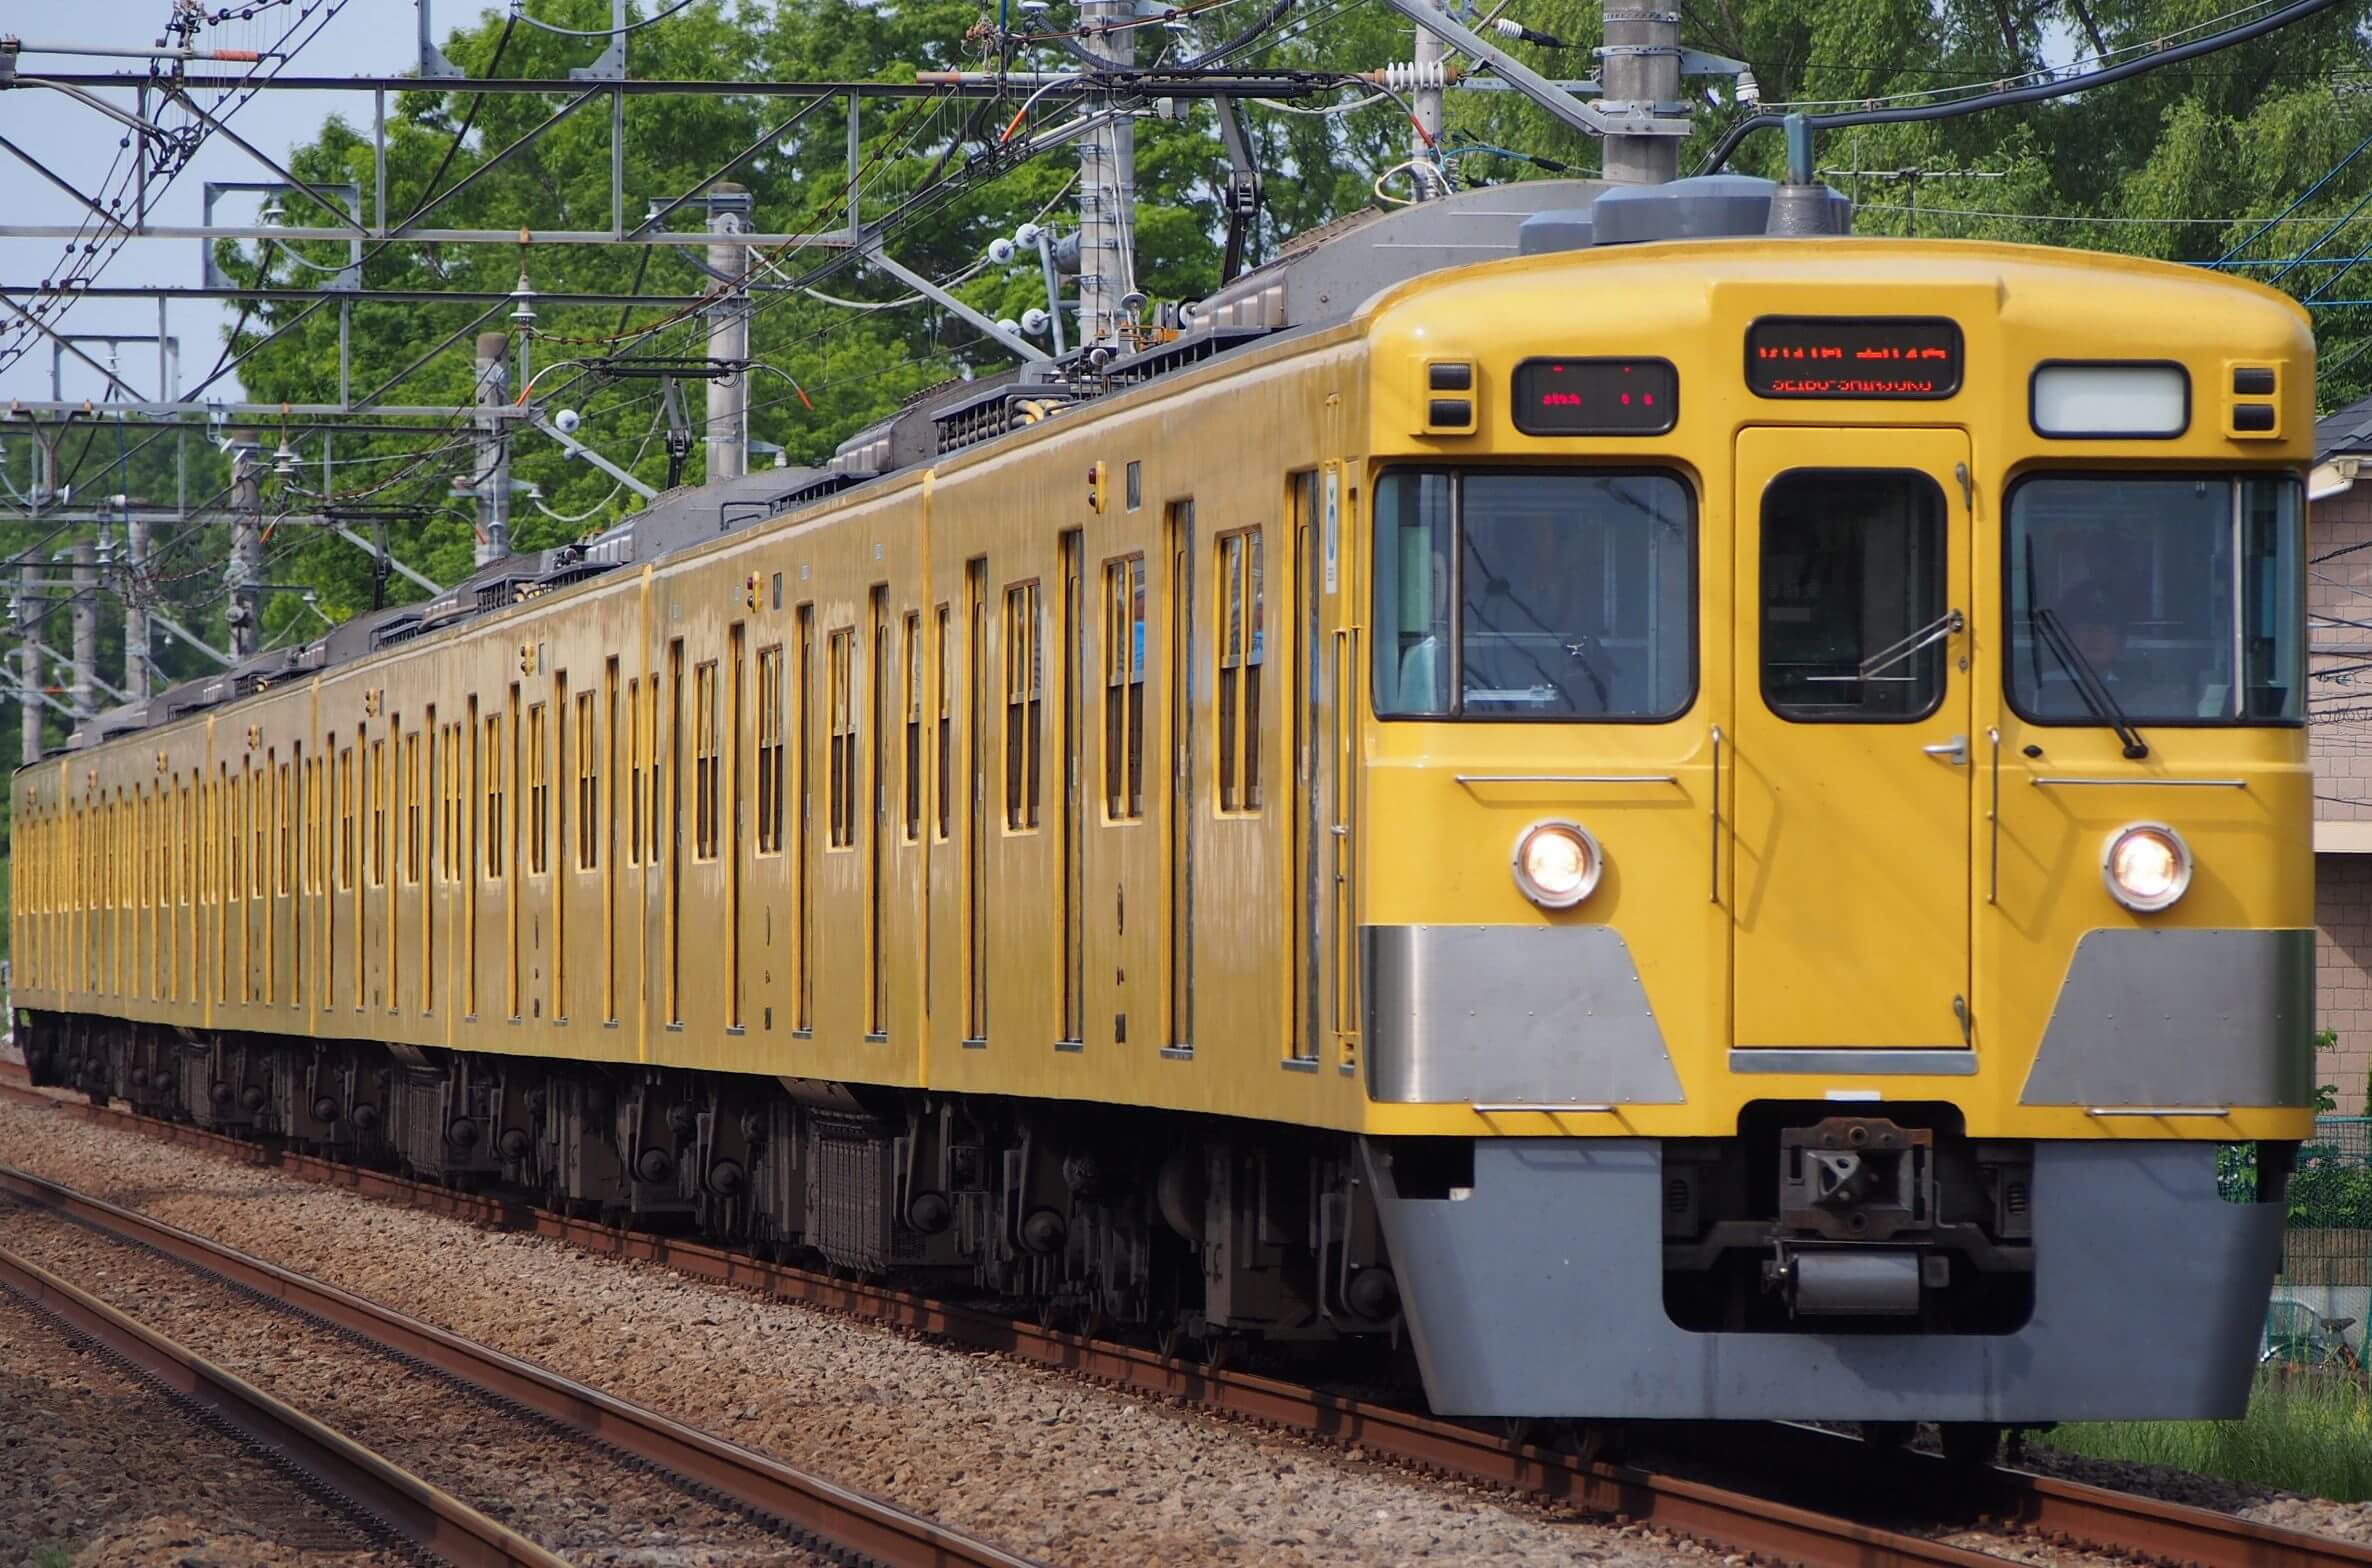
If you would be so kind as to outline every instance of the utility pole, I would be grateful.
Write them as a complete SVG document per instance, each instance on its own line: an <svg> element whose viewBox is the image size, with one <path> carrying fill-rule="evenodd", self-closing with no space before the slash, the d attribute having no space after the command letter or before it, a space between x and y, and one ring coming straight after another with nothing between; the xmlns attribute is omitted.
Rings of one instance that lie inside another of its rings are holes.
<svg viewBox="0 0 2372 1568"><path fill-rule="evenodd" d="M260 648L261 581L261 474L260 448L254 431L236 431L233 436L232 550L226 573L230 595L229 622L232 652L240 661L253 656Z"/></svg>
<svg viewBox="0 0 2372 1568"><path fill-rule="evenodd" d="M507 333L480 333L476 343L476 375L477 433L474 452L474 490L478 513L478 540L474 560L481 566L510 556L509 521L510 493L508 448L501 415L508 401L509 376L508 371L509 341Z"/></svg>
<svg viewBox="0 0 2372 1568"><path fill-rule="evenodd" d="M94 544L86 539L72 546L71 650L72 654L70 704L78 717L87 718L96 712L96 674L98 630L96 603L99 581Z"/></svg>
<svg viewBox="0 0 2372 1568"><path fill-rule="evenodd" d="M711 187L708 197L708 265L725 291L709 310L708 357L713 361L730 361L745 367L726 377L712 376L707 387L707 477L711 482L739 478L747 472L749 383L746 366L749 356L748 245L738 237L748 231L751 198L744 186L721 182Z"/></svg>
<svg viewBox="0 0 2372 1568"><path fill-rule="evenodd" d="M20 566L14 604L16 622L22 641L19 653L19 670L21 718L21 761L28 765L40 762L43 754L42 731L42 703L39 695L45 683L39 627L35 615L40 568L29 562Z"/></svg>
<svg viewBox="0 0 2372 1568"><path fill-rule="evenodd" d="M1123 301L1133 292L1134 145L1132 121L1121 115L1080 140L1079 339L1088 350L1116 348L1129 310ZM1081 47L1121 68L1134 65L1134 30L1104 31L1107 24L1135 22L1135 0L1080 0Z"/></svg>
<svg viewBox="0 0 2372 1568"><path fill-rule="evenodd" d="M152 689L149 631L145 605L146 583L144 578L150 543L150 525L144 518L127 519L128 548L123 587L125 607L124 635L125 684L132 702L145 702Z"/></svg>
<svg viewBox="0 0 2372 1568"><path fill-rule="evenodd" d="M1415 28L1413 56L1414 76L1411 104L1416 125L1411 127L1410 159L1429 168L1440 168L1437 151L1443 129L1444 88L1449 47L1444 38L1422 26ZM1437 194L1437 183L1422 173L1410 182L1417 200ZM1423 0L1430 9L1440 11L1442 0Z"/></svg>
<svg viewBox="0 0 2372 1568"><path fill-rule="evenodd" d="M1605 109L1644 118L1660 112L1660 106L1680 101L1680 14L1651 0L1645 5L1623 0L1606 0L1603 10L1604 41L1601 66ZM1677 177L1680 137L1609 133L1604 137L1603 176L1609 182L1631 184L1665 183Z"/></svg>

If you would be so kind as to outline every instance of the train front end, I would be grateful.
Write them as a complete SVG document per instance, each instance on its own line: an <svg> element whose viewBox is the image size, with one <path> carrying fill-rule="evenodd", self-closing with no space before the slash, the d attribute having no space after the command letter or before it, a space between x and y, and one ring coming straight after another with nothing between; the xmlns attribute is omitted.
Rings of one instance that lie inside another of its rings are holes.
<svg viewBox="0 0 2372 1568"><path fill-rule="evenodd" d="M2303 621L2313 351L2302 313L2270 291L2164 265L2003 245L1833 239L1683 242L1539 256L1420 280L1371 307L1369 457L1350 568L1365 616L1364 780L1355 823L1367 1164L1431 1399L1442 1412L1483 1415L2025 1423L2242 1414L2278 1252L2287 1159L2312 1124L2312 878Z"/></svg>

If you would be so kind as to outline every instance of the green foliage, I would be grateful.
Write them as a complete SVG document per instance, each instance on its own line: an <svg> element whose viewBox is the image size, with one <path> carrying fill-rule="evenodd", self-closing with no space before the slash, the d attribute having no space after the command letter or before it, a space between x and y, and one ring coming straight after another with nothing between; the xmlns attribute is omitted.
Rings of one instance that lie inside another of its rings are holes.
<svg viewBox="0 0 2372 1568"><path fill-rule="evenodd" d="M2267 1375L2259 1382L2247 1418L2238 1421L2072 1423L2036 1438L2043 1445L2095 1458L2152 1464L2340 1501L2372 1500L2372 1395L2360 1377Z"/></svg>
<svg viewBox="0 0 2372 1568"><path fill-rule="evenodd" d="M2289 1188L2289 1222L2292 1227L2372 1229L2372 1162L2359 1155L2349 1155L2330 1143L2311 1142L2301 1145Z"/></svg>

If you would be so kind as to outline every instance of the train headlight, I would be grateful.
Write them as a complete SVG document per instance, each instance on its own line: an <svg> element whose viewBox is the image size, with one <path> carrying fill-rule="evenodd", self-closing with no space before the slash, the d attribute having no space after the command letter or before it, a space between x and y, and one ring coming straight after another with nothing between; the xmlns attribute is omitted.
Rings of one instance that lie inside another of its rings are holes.
<svg viewBox="0 0 2372 1568"><path fill-rule="evenodd" d="M2137 823L2117 830L2106 842L2103 859L2103 880L2112 898L2128 909L2142 914L2168 909L2183 896L2191 880L2193 861L2186 844L2173 828L2157 823Z"/></svg>
<svg viewBox="0 0 2372 1568"><path fill-rule="evenodd" d="M1565 909L1581 903L1594 891L1602 874L1604 858L1596 839L1577 824L1551 819L1530 825L1518 838L1513 857L1513 874L1517 885L1527 898L1544 909Z"/></svg>

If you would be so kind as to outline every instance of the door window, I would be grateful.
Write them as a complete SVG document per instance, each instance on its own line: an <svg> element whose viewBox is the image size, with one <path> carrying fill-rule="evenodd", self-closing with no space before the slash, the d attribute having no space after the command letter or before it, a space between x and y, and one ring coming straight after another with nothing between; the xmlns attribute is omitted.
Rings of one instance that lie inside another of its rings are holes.
<svg viewBox="0 0 2372 1568"><path fill-rule="evenodd" d="M1775 715L1798 722L1910 722L1933 712L1944 696L1946 642L1956 615L1947 603L1946 506L1940 487L1924 472L1897 470L1797 470L1778 476L1764 493L1762 529L1761 683L1765 702Z"/></svg>

